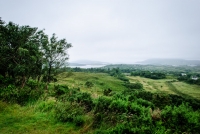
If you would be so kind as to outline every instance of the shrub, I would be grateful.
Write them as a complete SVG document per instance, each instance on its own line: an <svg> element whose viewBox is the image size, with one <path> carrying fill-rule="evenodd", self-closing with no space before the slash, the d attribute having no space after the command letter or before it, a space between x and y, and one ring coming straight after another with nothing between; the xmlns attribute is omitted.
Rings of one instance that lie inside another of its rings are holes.
<svg viewBox="0 0 200 134"><path fill-rule="evenodd" d="M136 98L142 98L143 100L152 101L153 93L145 91L139 91L141 92L137 92L136 96L138 97Z"/></svg>
<svg viewBox="0 0 200 134"><path fill-rule="evenodd" d="M143 87L143 85L142 84L137 82L138 83L126 83L123 85L129 89L142 89Z"/></svg>
<svg viewBox="0 0 200 134"><path fill-rule="evenodd" d="M100 97L97 101L97 102L94 109L94 113L99 113L97 112L103 113L107 111L109 107L110 103L111 105L112 100L109 98L104 97Z"/></svg>
<svg viewBox="0 0 200 134"><path fill-rule="evenodd" d="M143 107L142 107L136 103L131 103L131 105L129 110L132 114L136 114L134 115L140 116L140 113L141 115L144 111Z"/></svg>
<svg viewBox="0 0 200 134"><path fill-rule="evenodd" d="M152 107L153 109L154 105L152 102L145 100L144 100L140 98L136 100L137 104L139 104L145 107Z"/></svg>
<svg viewBox="0 0 200 134"><path fill-rule="evenodd" d="M28 102L32 102L38 100L41 95L43 94L43 90L42 89L32 90L31 89L31 88L26 86L23 88L18 88L13 85L10 85L6 87L1 89L0 92L0 96L2 100L8 102L17 103L21 105L23 105L27 103Z"/></svg>
<svg viewBox="0 0 200 134"><path fill-rule="evenodd" d="M129 82L129 79L124 76L120 76L117 78L125 82Z"/></svg>
<svg viewBox="0 0 200 134"><path fill-rule="evenodd" d="M104 90L103 89L103 93L105 96L109 96L109 94L113 91L109 88Z"/></svg>
<svg viewBox="0 0 200 134"><path fill-rule="evenodd" d="M110 105L109 107L109 111L113 111L114 113L114 111L120 113L126 113L127 111L128 103L129 102L124 100L118 99L117 100L113 100Z"/></svg>
<svg viewBox="0 0 200 134"><path fill-rule="evenodd" d="M79 105L76 103L71 104L67 103L58 102L55 107L55 118L60 121L63 122L74 122L78 125L80 125L82 121L81 121L82 119L80 118L83 118L79 116L82 116L84 113L84 109Z"/></svg>
<svg viewBox="0 0 200 134"><path fill-rule="evenodd" d="M30 80L25 84L32 89L36 89L38 85L38 83L34 80Z"/></svg>
<svg viewBox="0 0 200 134"><path fill-rule="evenodd" d="M70 90L69 89L67 85L55 85L54 88L54 93L56 94L54 94L56 98L57 98L62 95L63 95L68 91L66 90Z"/></svg>
<svg viewBox="0 0 200 134"><path fill-rule="evenodd" d="M92 99L91 94L85 92L83 93L79 92L81 93L79 93L75 96L77 101L77 103L79 103L82 107L83 105L86 111L87 112L91 111L94 106L93 100Z"/></svg>
<svg viewBox="0 0 200 134"><path fill-rule="evenodd" d="M85 83L85 85L88 89L89 88L93 87L94 85L92 82L88 81Z"/></svg>
<svg viewBox="0 0 200 134"><path fill-rule="evenodd" d="M5 86L7 86L11 84L14 84L15 80L13 78L5 77L0 74L0 85L2 85L2 87Z"/></svg>
<svg viewBox="0 0 200 134"><path fill-rule="evenodd" d="M78 115L74 117L73 122L74 122L76 126L82 126L83 125L85 121L82 115Z"/></svg>
<svg viewBox="0 0 200 134"><path fill-rule="evenodd" d="M177 107L175 105L174 107L170 106L166 106L162 111L161 113L161 117L163 121L163 125L167 128L171 130L172 133L184 133L182 132L189 133L196 133L200 132L200 115L198 111L194 112L191 108L184 104L181 105Z"/></svg>

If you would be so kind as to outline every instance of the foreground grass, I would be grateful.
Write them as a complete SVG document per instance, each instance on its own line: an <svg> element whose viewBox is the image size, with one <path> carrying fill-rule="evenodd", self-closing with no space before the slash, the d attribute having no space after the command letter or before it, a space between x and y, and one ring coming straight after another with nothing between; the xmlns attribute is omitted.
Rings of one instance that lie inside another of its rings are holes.
<svg viewBox="0 0 200 134"><path fill-rule="evenodd" d="M15 104L9 104L0 101L0 133L3 134L23 134L50 134L61 133L65 134L68 133L75 134L80 133L80 129L69 123L60 123L54 119L52 113L50 112L44 112L39 110L40 105L41 101L36 104L27 106L22 106Z"/></svg>
<svg viewBox="0 0 200 134"><path fill-rule="evenodd" d="M176 94L184 97L195 98L200 100L200 86L196 85L193 85L182 82L176 81L176 80L172 78L156 80L145 78L137 76L128 76L130 82L138 82L142 83L145 90L148 91L153 92L157 92L171 94Z"/></svg>

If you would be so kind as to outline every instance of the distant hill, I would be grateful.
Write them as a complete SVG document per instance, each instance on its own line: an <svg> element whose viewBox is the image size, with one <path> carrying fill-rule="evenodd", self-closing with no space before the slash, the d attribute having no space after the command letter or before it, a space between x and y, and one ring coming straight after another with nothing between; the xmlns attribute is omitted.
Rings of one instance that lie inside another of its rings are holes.
<svg viewBox="0 0 200 134"><path fill-rule="evenodd" d="M142 64L157 65L171 65L178 66L182 65L195 66L200 65L200 60L191 60L177 59L149 59L144 61L138 62L136 63L138 64Z"/></svg>

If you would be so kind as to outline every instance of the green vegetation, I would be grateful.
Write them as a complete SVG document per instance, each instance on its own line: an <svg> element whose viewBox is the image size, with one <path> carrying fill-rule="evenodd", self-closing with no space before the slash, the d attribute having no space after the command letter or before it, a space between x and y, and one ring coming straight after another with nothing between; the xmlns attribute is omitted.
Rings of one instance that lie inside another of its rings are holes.
<svg viewBox="0 0 200 134"><path fill-rule="evenodd" d="M94 98L95 98L103 94L103 90L110 89L113 91L111 92L116 92L120 91L125 88L126 88L123 84L124 82L114 77L112 77L105 73L91 73L77 72L71 73L73 72L67 72L60 74L56 77L58 81L54 83L57 84L68 85L69 88L79 88L82 92L86 92L91 93ZM92 87L88 87L87 85L84 84L88 83L88 82L93 84L93 86Z"/></svg>
<svg viewBox="0 0 200 134"><path fill-rule="evenodd" d="M108 65L102 68L107 69L119 68L123 73L127 72L125 73L132 73L130 72L139 70L144 71L150 71L155 72L170 73L179 75L181 73L195 73L200 74L200 67L198 66L188 66L184 65L180 66L164 65L148 65L132 64L116 64L112 65Z"/></svg>
<svg viewBox="0 0 200 134"><path fill-rule="evenodd" d="M56 74L56 70L64 65L68 58L67 51L71 46L71 44L68 44L65 39L58 40L54 33L51 38L46 35L43 30L38 30L38 28L33 28L29 26L20 26L12 22L6 23L0 19L0 78L0 84L6 85L13 84L19 86L19 84L22 88L26 85L30 78L39 82L42 76L44 82L48 82L47 85L51 81L56 80L53 78Z"/></svg>
<svg viewBox="0 0 200 134"><path fill-rule="evenodd" d="M161 93L174 94L182 96L188 98L195 98L200 100L200 86L198 85L193 85L178 81L178 80L171 78L166 79L154 80L146 78L135 76L127 76L130 80L131 84L133 81L133 83L137 82L141 83L146 91L149 91L155 93Z"/></svg>
<svg viewBox="0 0 200 134"><path fill-rule="evenodd" d="M163 73L154 72L146 71L135 71L130 73L132 74L130 75L135 76L139 76L153 79L162 79L166 78L166 75Z"/></svg>
<svg viewBox="0 0 200 134"><path fill-rule="evenodd" d="M40 95L29 93L29 98L35 98L30 100L22 100L27 103L18 103L21 101L13 101L12 97L3 99L0 104L0 116L2 120L0 122L1 133L7 133L11 132L16 133L168 133L199 132L200 124L199 125L200 117L199 111L200 103L195 97L187 99L177 95L182 95L177 92L173 95L169 95L162 92L148 92L142 89L146 87L145 85L141 86L140 80L146 80L146 82L151 81L151 83L158 82L155 86L159 86L159 81L163 84L169 79L154 80L140 77L129 76L130 81L134 86L132 88L124 86L125 82L118 79L107 74L101 73L94 73L71 72L67 73L61 73L56 77L58 81L50 84L49 92L41 92ZM7 93L8 89L13 90L17 89L17 87L9 87L1 91L1 98ZM94 83L93 87L88 87L84 84L88 82ZM27 84L26 89L33 87L34 84ZM37 90L41 89L45 89L45 84L40 86ZM17 94L21 94L22 91L16 90ZM182 126L177 125L180 122ZM177 83L179 82L172 82L172 84ZM193 87L197 85L189 85ZM10 104L6 102L13 102Z"/></svg>

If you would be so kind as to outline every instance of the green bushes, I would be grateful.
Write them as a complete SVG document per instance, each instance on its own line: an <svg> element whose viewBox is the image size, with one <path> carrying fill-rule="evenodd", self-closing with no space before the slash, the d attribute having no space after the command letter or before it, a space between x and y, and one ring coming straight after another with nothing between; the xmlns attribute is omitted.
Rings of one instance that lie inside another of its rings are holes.
<svg viewBox="0 0 200 134"><path fill-rule="evenodd" d="M54 96L57 98L60 96L65 94L69 88L67 88L69 87L65 85L59 86L61 85L55 85L54 88Z"/></svg>
<svg viewBox="0 0 200 134"><path fill-rule="evenodd" d="M84 115L89 112L94 108L94 103L91 97L91 94L84 92L80 92L80 89L69 89L68 86L56 86L54 90L55 94L54 94L57 99L57 102L55 108L55 117L58 121L65 122L69 122L73 123L77 126L82 126L85 122Z"/></svg>
<svg viewBox="0 0 200 134"><path fill-rule="evenodd" d="M27 103L27 102L31 102L35 101L39 99L42 94L43 96L43 89L32 90L31 88L27 86L23 88L16 87L13 85L7 85L9 86L0 89L0 96L1 100L8 102L17 103L21 105L23 105Z"/></svg>
<svg viewBox="0 0 200 134"><path fill-rule="evenodd" d="M85 108L83 109L87 112L91 111L93 109L94 105L93 101L91 97L91 94L84 92L80 92L80 89L69 89L66 85L66 88L63 87L55 88L55 97L62 102L70 102L72 105L72 103L76 103Z"/></svg>
<svg viewBox="0 0 200 134"><path fill-rule="evenodd" d="M37 89L38 85L38 82L37 82L33 80L29 80L26 84L27 86L31 88L31 91L33 89Z"/></svg>
<svg viewBox="0 0 200 134"><path fill-rule="evenodd" d="M80 104L80 105L84 107L85 111L88 112L92 110L94 106L93 99L92 101L91 94L87 93L83 93L79 92L76 97L77 102L76 100L76 102Z"/></svg>
<svg viewBox="0 0 200 134"><path fill-rule="evenodd" d="M200 132L200 115L198 111L194 112L189 106L183 104L177 107L175 105L174 107L170 106L166 106L162 111L161 115L163 122L163 124L165 127L170 129L172 133L176 133L189 132L196 133Z"/></svg>
<svg viewBox="0 0 200 134"><path fill-rule="evenodd" d="M60 121L63 122L71 122L75 123L76 126L80 126L84 124L84 122L85 122L83 117L84 113L84 109L79 105L76 103L71 104L69 103L64 103L60 102L56 104L55 111L55 118Z"/></svg>
<svg viewBox="0 0 200 134"><path fill-rule="evenodd" d="M200 116L199 111L195 111L190 107L186 105L182 104L177 106L172 106L172 102L176 100L171 100L171 96L151 93L143 91L138 91L136 90L128 94L125 93L121 94L120 93L116 94L111 97L101 97L97 100L96 105L94 111L94 119L93 126L96 130L95 134L96 133L128 133L150 133L148 134L155 133L191 133L199 132L200 124ZM184 102L190 102L186 98Z"/></svg>
<svg viewBox="0 0 200 134"><path fill-rule="evenodd" d="M10 84L14 84L15 80L13 78L5 77L1 75L0 76L0 86L4 87L10 85Z"/></svg>
<svg viewBox="0 0 200 134"><path fill-rule="evenodd" d="M94 85L92 82L88 81L85 83L85 85L88 89L89 88L93 87Z"/></svg>
<svg viewBox="0 0 200 134"><path fill-rule="evenodd" d="M109 111L121 113L125 113L129 110L127 110L128 104L128 102L124 100L118 99L117 100L113 100L110 104L109 107Z"/></svg>
<svg viewBox="0 0 200 134"><path fill-rule="evenodd" d="M123 85L129 89L143 89L143 85L142 84L137 82L138 83L126 83Z"/></svg>
<svg viewBox="0 0 200 134"><path fill-rule="evenodd" d="M97 101L96 106L95 104L94 112L95 114L99 112L101 112L102 113L107 111L109 107L109 106L112 101L110 98L102 97L100 97Z"/></svg>
<svg viewBox="0 0 200 134"><path fill-rule="evenodd" d="M109 96L112 91L109 87L108 89L103 90L103 94L106 96Z"/></svg>

